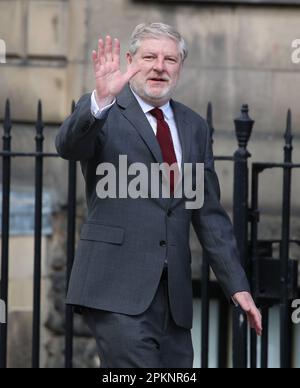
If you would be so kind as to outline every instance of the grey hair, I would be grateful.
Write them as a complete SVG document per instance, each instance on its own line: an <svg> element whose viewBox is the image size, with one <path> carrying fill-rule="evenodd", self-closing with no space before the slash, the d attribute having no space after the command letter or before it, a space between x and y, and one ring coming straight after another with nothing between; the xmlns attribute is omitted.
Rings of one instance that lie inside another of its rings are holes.
<svg viewBox="0 0 300 388"><path fill-rule="evenodd" d="M129 51L131 55L135 55L137 51L140 46L141 40L148 38L153 38L157 39L161 37L167 37L175 40L178 44L180 52L182 59L182 63L187 58L188 52L188 48L186 42L179 32L175 30L172 26L166 24L160 23L145 23L137 25L131 36Z"/></svg>

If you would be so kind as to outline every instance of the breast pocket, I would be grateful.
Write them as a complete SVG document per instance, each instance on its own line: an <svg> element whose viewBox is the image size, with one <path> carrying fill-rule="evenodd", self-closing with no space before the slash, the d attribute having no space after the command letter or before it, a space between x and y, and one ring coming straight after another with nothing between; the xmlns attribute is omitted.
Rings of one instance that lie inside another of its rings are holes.
<svg viewBox="0 0 300 388"><path fill-rule="evenodd" d="M103 242L113 244L122 245L124 241L124 237L125 233L124 229L120 227L103 225L94 223L87 223L82 226L81 235L80 240L94 241Z"/></svg>

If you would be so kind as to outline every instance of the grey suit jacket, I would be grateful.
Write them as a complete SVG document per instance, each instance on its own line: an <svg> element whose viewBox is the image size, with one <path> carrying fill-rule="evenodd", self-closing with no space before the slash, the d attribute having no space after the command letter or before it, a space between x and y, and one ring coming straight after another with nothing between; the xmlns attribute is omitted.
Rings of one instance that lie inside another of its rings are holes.
<svg viewBox="0 0 300 388"><path fill-rule="evenodd" d="M63 159L80 161L86 185L86 196L88 208L88 218L82 229L70 280L67 298L68 304L88 307L132 315L139 315L148 308L155 294L166 259L168 260L169 293L171 312L177 325L187 328L192 327L192 302L191 257L189 242L191 221L202 245L209 254L210 263L225 293L229 297L239 291L249 291L249 285L240 263L232 226L229 218L220 204L220 193L218 180L214 168L213 156L209 131L205 120L189 108L175 101L171 101L182 147L183 163L205 163L205 193L204 206L200 209L188 211L185 207L185 198L132 199L115 198L99 199L96 193L96 185L100 178L95 172L99 163L108 162L118 166L120 155L127 155L129 164L136 162L142 162L150 168L151 163L162 163L163 159L159 145L152 129L146 117L127 85L117 98L116 102L103 119L97 120L92 116L90 108L90 94L83 96L79 101L73 114L61 125L56 140L57 151Z"/></svg>

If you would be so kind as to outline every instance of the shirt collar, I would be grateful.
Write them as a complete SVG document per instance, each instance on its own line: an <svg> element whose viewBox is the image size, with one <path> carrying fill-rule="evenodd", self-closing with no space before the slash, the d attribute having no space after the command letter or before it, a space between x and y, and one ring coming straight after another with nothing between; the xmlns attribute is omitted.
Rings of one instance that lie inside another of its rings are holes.
<svg viewBox="0 0 300 388"><path fill-rule="evenodd" d="M145 114L147 113L154 108L154 106L144 101L140 96L136 94L130 86L130 88L132 92L137 100L141 108ZM158 108L162 110L166 119L168 120L172 118L173 118L173 112L170 103L170 101L169 100L166 104Z"/></svg>

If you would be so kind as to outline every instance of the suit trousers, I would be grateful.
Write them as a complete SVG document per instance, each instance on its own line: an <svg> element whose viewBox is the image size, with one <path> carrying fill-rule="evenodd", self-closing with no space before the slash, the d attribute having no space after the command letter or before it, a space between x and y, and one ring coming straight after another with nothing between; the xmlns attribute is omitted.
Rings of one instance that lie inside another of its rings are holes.
<svg viewBox="0 0 300 388"><path fill-rule="evenodd" d="M85 308L82 311L84 319L96 340L101 366L101 368L192 368L194 355L191 337L191 330L180 327L175 324L170 311L168 292L167 270L164 269L159 285L154 298L149 308L143 313L139 315L129 315L116 313L100 310Z"/></svg>

